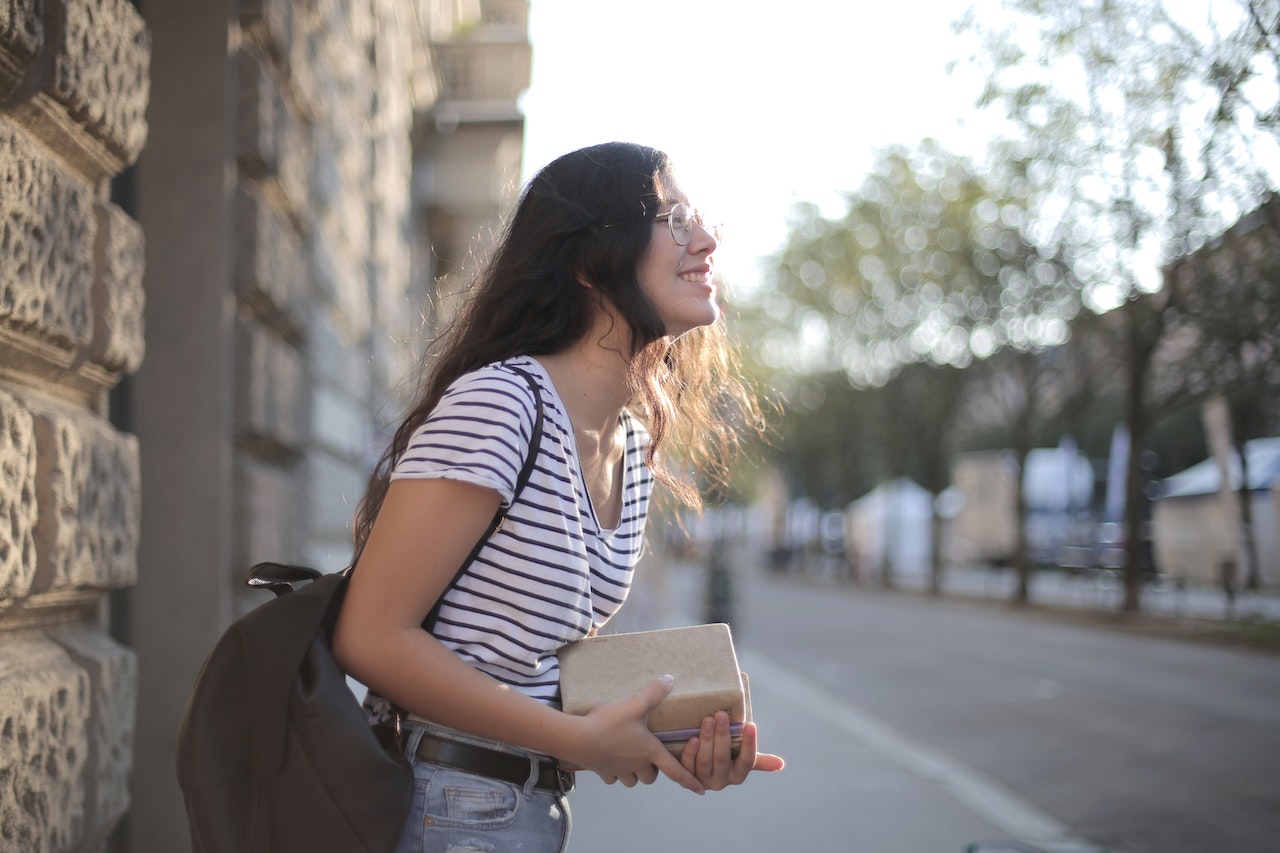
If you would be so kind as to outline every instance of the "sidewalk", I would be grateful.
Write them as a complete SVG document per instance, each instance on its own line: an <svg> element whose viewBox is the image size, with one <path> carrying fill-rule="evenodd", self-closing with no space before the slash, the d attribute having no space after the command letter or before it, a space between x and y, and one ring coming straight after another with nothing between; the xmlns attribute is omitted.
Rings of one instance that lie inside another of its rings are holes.
<svg viewBox="0 0 1280 853"><path fill-rule="evenodd" d="M1280 622L1280 590L1241 591L1230 603L1221 588L1191 585L1180 586L1170 581L1162 580L1144 585L1140 611L1150 615L1215 620L1252 618ZM1123 595L1122 583L1118 573L1109 571L1072 574L1058 570L1037 570L1032 577L1030 598L1032 603L1088 611L1117 612ZM944 569L943 595L1009 601L1017 580L1012 569L953 565ZM927 573L916 571L899 571L894 576L894 587L901 590L920 592L927 590L929 581ZM806 575L835 577L843 566L842 562L820 560L809 563L802 572Z"/></svg>

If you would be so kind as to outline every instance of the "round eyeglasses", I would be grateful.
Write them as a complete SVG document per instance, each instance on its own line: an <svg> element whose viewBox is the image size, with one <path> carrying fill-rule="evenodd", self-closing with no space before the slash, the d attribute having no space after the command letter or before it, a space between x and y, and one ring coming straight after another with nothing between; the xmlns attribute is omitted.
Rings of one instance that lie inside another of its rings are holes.
<svg viewBox="0 0 1280 853"><path fill-rule="evenodd" d="M700 212L684 203L677 203L671 210L657 215L654 220L667 222L672 237L678 245L684 246L689 244L693 236L693 228L696 223L709 233L717 243L722 241L723 226L719 223L713 224L707 224Z"/></svg>

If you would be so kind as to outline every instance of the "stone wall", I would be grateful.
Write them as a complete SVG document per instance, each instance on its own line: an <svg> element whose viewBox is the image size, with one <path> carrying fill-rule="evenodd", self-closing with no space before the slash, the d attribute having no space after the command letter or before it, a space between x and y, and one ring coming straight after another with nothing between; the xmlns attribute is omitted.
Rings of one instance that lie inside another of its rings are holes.
<svg viewBox="0 0 1280 853"><path fill-rule="evenodd" d="M417 360L432 274L411 275L411 258L431 255L428 213L411 200L415 131L445 89L428 38L447 38L477 23L486 3L400 0L0 0L0 851L181 853L190 846L174 765L178 725L199 666L227 625L266 596L245 590L243 580L253 562L279 559L339 570L350 559L350 525L383 424L399 406L393 389ZM472 184L490 206L489 187L514 181L521 124L513 101L528 79L524 70L502 116L507 142ZM418 168L458 172L442 146L419 140ZM437 199L420 202L436 213L475 204ZM528 46L517 38L508 48L527 65Z"/></svg>
<svg viewBox="0 0 1280 853"><path fill-rule="evenodd" d="M134 653L109 636L110 591L127 588L135 581L140 530L140 459L137 439L111 425L108 392L143 362L143 239L140 225L110 200L109 182L136 159L146 139L150 34L135 8L123 0L84 0L70 3L0 0L0 849L28 851L100 850L128 808L138 664Z"/></svg>

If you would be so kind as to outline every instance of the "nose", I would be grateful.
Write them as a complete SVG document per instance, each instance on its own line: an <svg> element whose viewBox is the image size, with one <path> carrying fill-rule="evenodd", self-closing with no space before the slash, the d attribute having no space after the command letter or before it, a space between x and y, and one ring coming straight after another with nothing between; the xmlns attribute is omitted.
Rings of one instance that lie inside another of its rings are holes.
<svg viewBox="0 0 1280 853"><path fill-rule="evenodd" d="M692 234L689 245L689 251L694 254L702 252L713 253L718 246L718 242L711 230L700 221L695 221L692 226Z"/></svg>

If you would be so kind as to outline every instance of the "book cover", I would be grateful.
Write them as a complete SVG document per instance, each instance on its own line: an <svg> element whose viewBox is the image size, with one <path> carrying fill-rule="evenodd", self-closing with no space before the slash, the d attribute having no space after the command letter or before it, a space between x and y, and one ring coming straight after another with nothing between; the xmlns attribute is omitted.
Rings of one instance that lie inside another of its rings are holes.
<svg viewBox="0 0 1280 853"><path fill-rule="evenodd" d="M735 736L740 736L742 723L751 720L749 698L745 678L740 671L728 624L716 623L668 629L590 637L562 649L559 653L562 709L571 714L585 714L602 704L629 697L654 679L668 673L676 677L670 694L649 714L648 725L678 756L688 738L696 733L704 717L719 710L728 711Z"/></svg>

